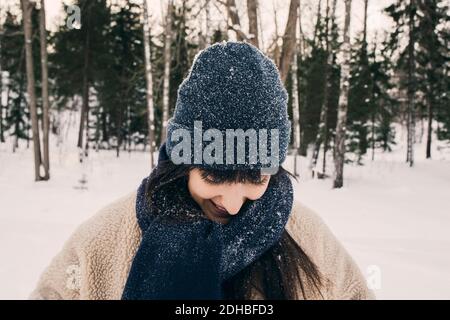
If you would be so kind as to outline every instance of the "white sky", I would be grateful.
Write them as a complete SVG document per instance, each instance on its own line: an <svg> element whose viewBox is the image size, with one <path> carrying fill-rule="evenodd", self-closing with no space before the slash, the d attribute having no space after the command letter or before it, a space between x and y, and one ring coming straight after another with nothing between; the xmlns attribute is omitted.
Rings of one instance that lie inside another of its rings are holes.
<svg viewBox="0 0 450 320"><path fill-rule="evenodd" d="M273 37L275 30L274 8L276 8L277 14L278 29L280 34L284 32L290 0L259 0L261 15L264 46L266 47ZM391 4L395 0L369 0L368 29L369 37L371 37L377 32L382 32L389 29L391 25L390 19L382 13L382 9ZM57 24L61 22L61 12L63 8L63 2L70 4L72 0L46 0L47 26L49 29L54 30ZM318 0L300 0L302 11L302 26L305 33L309 33L314 26ZM353 0L351 32L353 36L358 32L362 30L364 13L364 0ZM165 8L166 0L147 0L149 9L153 20L154 28L157 28L161 20L161 7ZM245 0L236 0L241 19L241 23L244 30L246 30L246 15ZM343 0L338 0L338 22L340 26L343 24L344 8ZM0 8L4 8L10 6L17 7L20 0L0 0ZM222 17L216 14L213 18L214 21L221 21ZM322 0L323 9L327 0ZM213 16L215 10L213 6L211 11ZM142 0L134 0L134 2L139 2Z"/></svg>

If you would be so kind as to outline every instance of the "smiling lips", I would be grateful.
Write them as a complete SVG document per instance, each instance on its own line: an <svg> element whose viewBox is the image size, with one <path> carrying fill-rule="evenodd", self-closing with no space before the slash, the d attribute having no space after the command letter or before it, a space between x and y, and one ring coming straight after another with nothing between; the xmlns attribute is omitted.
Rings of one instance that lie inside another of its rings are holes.
<svg viewBox="0 0 450 320"><path fill-rule="evenodd" d="M210 200L215 210L214 209L214 214L221 218L227 218L231 217L230 213L229 215L226 209L216 204L211 200Z"/></svg>

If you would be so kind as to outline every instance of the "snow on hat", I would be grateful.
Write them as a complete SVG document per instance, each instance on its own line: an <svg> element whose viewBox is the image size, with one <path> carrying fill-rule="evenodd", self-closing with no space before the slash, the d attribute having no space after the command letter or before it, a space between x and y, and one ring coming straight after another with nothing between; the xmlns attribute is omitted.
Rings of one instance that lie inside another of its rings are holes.
<svg viewBox="0 0 450 320"><path fill-rule="evenodd" d="M256 47L246 42L223 41L210 46L198 53L188 74L179 87L176 105L173 117L168 120L166 150L169 157L175 164L187 163L201 167L226 170L247 169L260 169L278 167L285 160L290 139L290 124L287 111L287 93L282 83L276 65ZM244 140L235 137L231 132L238 135L244 133ZM246 133L253 137L256 131L256 140L249 137L245 138ZM244 151L243 158L237 153ZM214 156L213 162L208 155Z"/></svg>

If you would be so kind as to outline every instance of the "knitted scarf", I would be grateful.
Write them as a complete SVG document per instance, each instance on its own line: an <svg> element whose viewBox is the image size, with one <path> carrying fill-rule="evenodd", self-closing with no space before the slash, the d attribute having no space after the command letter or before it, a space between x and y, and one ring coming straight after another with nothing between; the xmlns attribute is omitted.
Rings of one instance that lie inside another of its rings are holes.
<svg viewBox="0 0 450 320"><path fill-rule="evenodd" d="M224 283L260 257L265 252L278 242L284 230L291 211L293 199L293 190L290 178L283 173L276 180L272 178L263 196L255 201L246 200L237 215L232 217L227 224L221 224L208 219L190 195L187 185L187 178L182 178L157 189L151 198L158 210L152 210L147 200L146 187L149 177L144 178L137 191L136 208L137 219L142 232L142 240L134 258L122 296L126 300L151 299L224 299L223 290ZM164 144L160 150L158 163L168 159Z"/></svg>

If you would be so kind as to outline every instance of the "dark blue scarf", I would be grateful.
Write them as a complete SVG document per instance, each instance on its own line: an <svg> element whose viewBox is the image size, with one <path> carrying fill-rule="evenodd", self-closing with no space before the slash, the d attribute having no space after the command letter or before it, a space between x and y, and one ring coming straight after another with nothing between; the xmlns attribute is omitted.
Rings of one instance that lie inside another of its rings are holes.
<svg viewBox="0 0 450 320"><path fill-rule="evenodd" d="M123 293L122 298L126 300L147 299L223 299L223 284L257 259L265 252L278 242L284 230L291 211L293 199L293 188L289 177L283 173L278 179L271 179L267 190L259 200L245 202L239 213L224 225L210 220L202 213L201 209L191 197L187 187L187 178L183 178L159 189L152 198L158 209L158 213L152 212L147 200L145 188L148 178L144 178L137 191L136 210L138 223L142 231L142 240L133 261ZM160 150L158 162L168 159L164 144Z"/></svg>

